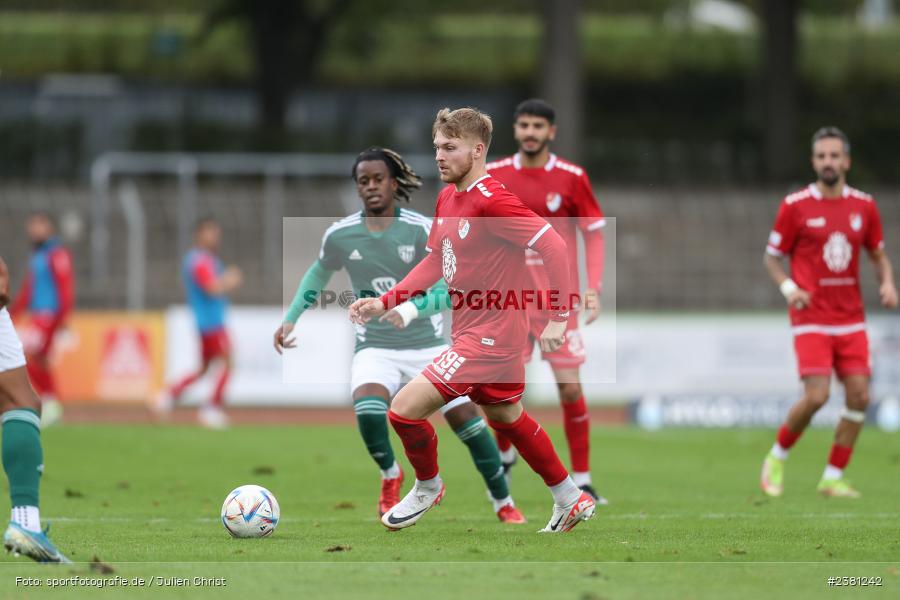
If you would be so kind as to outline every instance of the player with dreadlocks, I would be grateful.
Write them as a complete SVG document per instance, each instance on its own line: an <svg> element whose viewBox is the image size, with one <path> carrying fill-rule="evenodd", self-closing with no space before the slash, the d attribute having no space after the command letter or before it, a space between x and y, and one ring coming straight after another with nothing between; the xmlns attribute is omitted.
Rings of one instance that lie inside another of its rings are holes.
<svg viewBox="0 0 900 600"><path fill-rule="evenodd" d="M363 209L331 225L324 234L318 259L303 276L293 301L274 337L276 351L297 347L291 333L302 312L313 305L336 271L347 269L356 297L381 295L394 286L425 256L431 219L398 205L398 201L409 201L411 194L421 186L421 180L399 154L389 149L372 147L359 154L351 171ZM379 517L399 501L404 475L395 459L388 432L387 414L391 400L403 383L414 377L439 354L448 348L444 336L441 308L449 305L446 285L441 281L430 289L425 297L399 305L378 320L356 328L356 346L351 368L351 392L359 430L369 454L381 469L382 485L378 506ZM526 522L510 497L497 445L474 404L465 396L445 405L441 412L461 441L468 447L476 467L484 479L496 514L502 522L518 524Z"/></svg>

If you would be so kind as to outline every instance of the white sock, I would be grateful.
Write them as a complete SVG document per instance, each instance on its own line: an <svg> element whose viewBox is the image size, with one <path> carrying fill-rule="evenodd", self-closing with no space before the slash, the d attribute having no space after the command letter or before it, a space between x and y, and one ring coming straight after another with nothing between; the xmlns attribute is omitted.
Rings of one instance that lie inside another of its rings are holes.
<svg viewBox="0 0 900 600"><path fill-rule="evenodd" d="M12 508L11 516L11 520L29 531L36 532L41 532L39 511L38 507L34 506L17 506Z"/></svg>
<svg viewBox="0 0 900 600"><path fill-rule="evenodd" d="M501 461L506 464L513 463L516 459L517 453L514 447L510 447L509 449L504 451L500 451Z"/></svg>
<svg viewBox="0 0 900 600"><path fill-rule="evenodd" d="M382 478L385 479L392 479L396 478L400 476L400 469L398 463L395 461L391 467L386 470L381 470Z"/></svg>
<svg viewBox="0 0 900 600"><path fill-rule="evenodd" d="M442 478L438 475L433 478L426 480L420 480L416 479L416 486L424 491L432 493L436 493L440 490L442 485Z"/></svg>
<svg viewBox="0 0 900 600"><path fill-rule="evenodd" d="M592 481L591 476L589 472L572 472L571 476L576 486L580 487L587 485L591 485Z"/></svg>
<svg viewBox="0 0 900 600"><path fill-rule="evenodd" d="M570 475L557 485L550 486L549 489L554 499L554 503L558 506L562 507L570 505L577 501L582 492L574 482Z"/></svg>
<svg viewBox="0 0 900 600"><path fill-rule="evenodd" d="M789 449L784 448L777 442L775 442L770 452L772 456L781 460L786 460L789 454Z"/></svg>
<svg viewBox="0 0 900 600"><path fill-rule="evenodd" d="M511 495L499 500L492 497L491 499L495 513L499 511L503 507L507 505L511 506L515 506Z"/></svg>
<svg viewBox="0 0 900 600"><path fill-rule="evenodd" d="M832 465L828 464L825 468L823 475L823 479L833 480L842 479L843 469L836 467Z"/></svg>

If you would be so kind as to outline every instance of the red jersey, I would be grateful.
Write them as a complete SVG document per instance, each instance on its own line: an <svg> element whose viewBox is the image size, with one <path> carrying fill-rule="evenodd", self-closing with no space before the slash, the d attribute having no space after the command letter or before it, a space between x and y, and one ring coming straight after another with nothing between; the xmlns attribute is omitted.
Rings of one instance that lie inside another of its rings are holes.
<svg viewBox="0 0 900 600"><path fill-rule="evenodd" d="M604 214L592 190L588 176L583 168L551 154L546 166L534 168L523 168L518 154L488 164L487 168L490 174L499 180L529 208L549 222L562 237L568 248L568 257L571 270L570 279L574 287L579 288L579 280L576 231L580 229L585 236L588 287L599 289L602 277L603 259L602 235L592 240L589 232L599 232L605 225ZM543 271L541 258L530 252L526 255L529 266L538 266L539 272Z"/></svg>
<svg viewBox="0 0 900 600"><path fill-rule="evenodd" d="M767 247L767 252L775 256L790 255L791 277L799 287L811 293L811 304L803 309L789 308L790 318L796 334L800 326L803 332L828 332L827 326L861 326L864 321L864 311L859 282L859 257L861 246L871 251L884 246L881 219L875 201L870 195L846 186L840 198L824 198L816 185L811 185L783 199Z"/></svg>
<svg viewBox="0 0 900 600"><path fill-rule="evenodd" d="M444 188L438 196L434 219L427 243L428 256L394 288L381 298L388 309L415 292L426 289L441 277L446 281L453 301L452 342L472 344L492 354L520 355L528 337L528 318L524 301L530 306L537 300L533 293L528 299L526 293L536 292L521 252L524 248L533 248L539 252L547 265L551 288L558 291L553 303L559 310L551 316L558 320L566 320L571 299L564 243L547 222L525 206L497 180L487 174L463 191L457 191L452 184Z"/></svg>

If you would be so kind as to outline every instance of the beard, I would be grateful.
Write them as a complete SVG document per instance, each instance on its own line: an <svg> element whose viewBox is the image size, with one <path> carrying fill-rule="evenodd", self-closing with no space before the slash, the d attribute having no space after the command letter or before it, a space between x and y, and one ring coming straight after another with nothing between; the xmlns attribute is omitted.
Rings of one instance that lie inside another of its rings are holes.
<svg viewBox="0 0 900 600"><path fill-rule="evenodd" d="M472 169L474 164L474 160L471 156L467 156L464 165L457 170L451 167L446 174L441 175L442 180L450 184L455 184L464 179Z"/></svg>
<svg viewBox="0 0 900 600"><path fill-rule="evenodd" d="M840 178L839 173L835 170L828 169L818 173L819 180L824 184L829 187L833 186L839 182Z"/></svg>
<svg viewBox="0 0 900 600"><path fill-rule="evenodd" d="M549 140L543 140L536 149L532 150L527 150L524 145L520 145L520 149L525 155L529 157L533 157L538 155L544 151L548 144Z"/></svg>

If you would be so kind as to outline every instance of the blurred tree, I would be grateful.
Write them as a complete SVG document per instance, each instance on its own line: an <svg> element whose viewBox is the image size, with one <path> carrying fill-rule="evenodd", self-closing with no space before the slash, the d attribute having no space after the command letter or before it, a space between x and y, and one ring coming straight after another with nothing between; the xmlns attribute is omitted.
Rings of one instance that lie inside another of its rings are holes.
<svg viewBox="0 0 900 600"><path fill-rule="evenodd" d="M579 19L583 0L559 0L548 2L539 0L542 31L541 71L540 94L556 109L559 137L553 146L564 156L573 161L580 160L581 139L583 134L583 99L584 95L583 70L580 48Z"/></svg>
<svg viewBox="0 0 900 600"><path fill-rule="evenodd" d="M259 106L260 125L268 141L277 143L283 137L289 98L296 85L303 86L311 82L319 58L334 24L354 0L223 0L207 17L201 36L205 36L223 22L238 19L246 23L250 35L256 65L255 70Z"/></svg>
<svg viewBox="0 0 900 600"><path fill-rule="evenodd" d="M763 25L762 62L762 77L764 153L764 164L767 177L772 180L783 180L792 175L797 158L794 145L795 139L797 71L796 64L798 0L762 0L761 12Z"/></svg>

